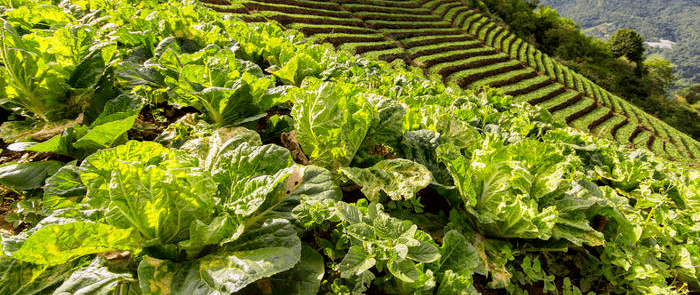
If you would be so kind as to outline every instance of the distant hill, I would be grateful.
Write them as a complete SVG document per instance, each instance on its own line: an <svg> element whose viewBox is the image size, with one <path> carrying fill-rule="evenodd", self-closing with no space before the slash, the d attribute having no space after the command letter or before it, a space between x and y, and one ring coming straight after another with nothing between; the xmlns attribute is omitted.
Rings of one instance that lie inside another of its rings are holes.
<svg viewBox="0 0 700 295"><path fill-rule="evenodd" d="M646 1L618 0L539 0L540 4L549 6L557 10L562 16L570 18L579 23L588 35L605 39L619 29L624 28L634 29L644 36L648 46L648 53L662 53L677 67L675 71L684 84L700 83L700 20L700 1L694 0L650 0Z"/></svg>

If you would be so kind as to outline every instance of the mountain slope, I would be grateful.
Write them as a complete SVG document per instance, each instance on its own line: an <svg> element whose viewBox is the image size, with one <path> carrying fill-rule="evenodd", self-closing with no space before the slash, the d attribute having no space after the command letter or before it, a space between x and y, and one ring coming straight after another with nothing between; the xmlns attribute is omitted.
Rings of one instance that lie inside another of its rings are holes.
<svg viewBox="0 0 700 295"><path fill-rule="evenodd" d="M681 0L661 1L657 0L645 1L642 6L638 1L622 0L603 1L599 0L541 0L540 4L547 5L557 10L563 16L572 19L581 25L587 34L604 39L608 37L617 30L623 28L634 29L644 36L649 45L653 45L660 48L649 48L651 52L663 52L676 67L676 74L687 83L700 83L700 28L700 24L697 20L700 13L700 1ZM662 43L662 39L674 42L672 49L661 48L661 44L652 44L648 43Z"/></svg>
<svg viewBox="0 0 700 295"><path fill-rule="evenodd" d="M286 27L299 30L307 36L322 42L329 42L357 53L389 61L400 60L422 68L428 74L439 76L445 83L465 88L496 87L519 100L542 106L571 126L630 145L647 148L658 154L675 160L696 159L700 156L700 144L669 126L558 63L480 13L466 2L457 0L435 0L383 1L379 0L299 1L290 0L280 1L239 1L236 7L217 1L209 6L223 12L247 14L244 18L250 21L276 20Z"/></svg>

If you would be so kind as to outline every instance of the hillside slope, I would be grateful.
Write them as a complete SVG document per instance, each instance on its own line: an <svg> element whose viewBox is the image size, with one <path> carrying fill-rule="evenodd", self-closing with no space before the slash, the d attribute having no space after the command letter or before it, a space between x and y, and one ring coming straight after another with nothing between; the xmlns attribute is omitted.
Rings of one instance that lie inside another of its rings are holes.
<svg viewBox="0 0 700 295"><path fill-rule="evenodd" d="M671 62L676 65L676 74L687 83L700 83L700 24L697 20L700 13L700 2L687 0L680 0L662 1L658 0L646 1L641 6L638 1L622 0L603 1L599 0L541 0L540 4L547 5L559 11L562 16L572 19L581 25L588 35L594 36L605 39L617 30L623 28L634 29L644 36L649 45L660 47L664 44L649 44L650 43L663 43L672 45L672 49L664 48L650 48L652 52L663 52ZM663 39L674 43L662 42Z"/></svg>
<svg viewBox="0 0 700 295"><path fill-rule="evenodd" d="M448 87L418 69L366 58L322 44L310 43L303 35L270 22L252 23L207 9L195 0L104 0L54 3L50 0L13 0L10 7L0 4L0 21L4 22L0 51L0 94L16 105L0 131L12 131L12 124L42 123L39 110L52 111L44 103L27 104L27 93L55 93L85 102L82 117L52 139L9 142L0 136L0 218L12 223L9 231L0 230L0 294L149 294L243 295L486 294L688 294L700 290L700 170L663 159L644 149L629 149L567 126L543 109L492 89L474 91ZM319 25L342 21L350 25L364 20L319 18L300 7L295 10ZM381 15L417 22L416 12L402 16L380 12L381 6L357 5ZM411 50L402 47L381 53L396 60ZM35 75L38 65L64 75ZM324 2L298 1L322 9ZM33 88L22 87L28 82L44 82ZM550 80L545 71L533 75Z"/></svg>
<svg viewBox="0 0 700 295"><path fill-rule="evenodd" d="M468 1L450 0L420 0L392 1L372 0L306 1L283 0L238 1L235 7L224 1L208 1L211 7L222 12L245 14L244 19L251 21L275 20L288 28L296 29L319 42L327 42L363 55L389 61L400 60L423 69L428 74L438 76L447 84L467 89L488 86L498 88L515 97L516 101L526 101L534 105L540 105L571 126L629 145L647 148L664 157L680 161L700 158L700 144L691 138L600 87L550 58L474 9Z"/></svg>

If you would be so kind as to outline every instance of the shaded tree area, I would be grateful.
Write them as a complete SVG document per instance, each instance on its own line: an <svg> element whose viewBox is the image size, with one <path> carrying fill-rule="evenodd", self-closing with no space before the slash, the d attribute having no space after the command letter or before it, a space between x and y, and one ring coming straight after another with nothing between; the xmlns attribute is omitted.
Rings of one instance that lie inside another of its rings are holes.
<svg viewBox="0 0 700 295"><path fill-rule="evenodd" d="M696 108L686 103L682 93L674 98L667 90L678 79L674 74L675 66L658 53L645 58L644 38L636 31L629 29L619 29L605 42L593 37L586 36L579 25L569 18L561 17L556 10L547 6L539 5L539 0L481 0L480 8L497 20L503 23L513 32L563 64L585 76L609 91L637 105L647 112L656 116L670 125L700 140L700 124L687 124L698 121L700 105L694 98L688 99L698 104Z"/></svg>

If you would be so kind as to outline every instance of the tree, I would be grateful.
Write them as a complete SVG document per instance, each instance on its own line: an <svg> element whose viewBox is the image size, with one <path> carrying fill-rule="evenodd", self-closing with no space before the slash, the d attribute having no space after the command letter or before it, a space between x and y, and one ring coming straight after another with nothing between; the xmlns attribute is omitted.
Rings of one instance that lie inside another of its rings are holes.
<svg viewBox="0 0 700 295"><path fill-rule="evenodd" d="M674 65L672 64L660 54L652 54L645 59L644 64L647 70L647 80L651 81L656 94L664 94L666 88L673 84L677 79L673 71Z"/></svg>
<svg viewBox="0 0 700 295"><path fill-rule="evenodd" d="M612 35L608 42L611 50L615 58L624 56L631 61L636 63L639 69L644 58L644 54L645 50L643 37L635 31L630 29L621 29Z"/></svg>
<svg viewBox="0 0 700 295"><path fill-rule="evenodd" d="M700 101L700 84L696 84L692 86L691 86L680 91L680 95L684 97L688 103L689 104L694 104Z"/></svg>

